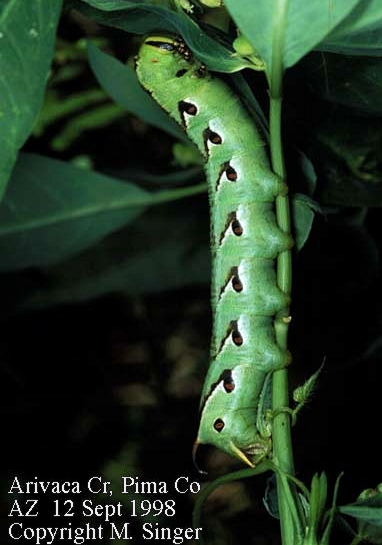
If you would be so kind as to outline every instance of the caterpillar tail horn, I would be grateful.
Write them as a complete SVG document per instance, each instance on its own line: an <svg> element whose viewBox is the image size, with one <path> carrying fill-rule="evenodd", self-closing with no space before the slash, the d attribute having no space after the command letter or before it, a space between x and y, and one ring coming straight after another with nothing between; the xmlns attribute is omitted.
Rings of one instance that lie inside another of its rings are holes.
<svg viewBox="0 0 382 545"><path fill-rule="evenodd" d="M233 456L242 461L249 466L249 467L254 468L255 466L244 453L244 452L234 445L232 441L229 443L229 447L231 451L232 456Z"/></svg>
<svg viewBox="0 0 382 545"><path fill-rule="evenodd" d="M198 447L200 444L200 443L197 438L197 440L194 443L192 451L192 457L194 466L198 472L200 474L207 475L207 472L203 470L200 469L196 461L196 455Z"/></svg>

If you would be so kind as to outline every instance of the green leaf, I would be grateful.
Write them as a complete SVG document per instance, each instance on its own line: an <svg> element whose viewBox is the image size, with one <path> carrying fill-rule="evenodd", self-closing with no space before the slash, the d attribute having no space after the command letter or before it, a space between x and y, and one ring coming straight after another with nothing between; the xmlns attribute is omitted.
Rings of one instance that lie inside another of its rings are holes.
<svg viewBox="0 0 382 545"><path fill-rule="evenodd" d="M151 0L140 0L140 2L136 2L129 0L82 0L91 6L100 10L105 11L113 11L120 10L124 9L128 7L135 7L143 4L150 5L161 4L165 4L166 2L162 0L158 2Z"/></svg>
<svg viewBox="0 0 382 545"><path fill-rule="evenodd" d="M312 199L305 195L297 193L292 197L291 202L293 221L293 236L295 243L295 247L297 251L301 250L305 244L309 236L313 223L315 212L319 211L319 207Z"/></svg>
<svg viewBox="0 0 382 545"><path fill-rule="evenodd" d="M323 51L351 55L374 56L382 57L382 33L380 29L376 29L371 31L368 30L362 33L356 34L350 34L349 36L341 37L338 39L334 38L326 41L317 48Z"/></svg>
<svg viewBox="0 0 382 545"><path fill-rule="evenodd" d="M294 65L304 56L319 44L351 11L361 0L337 0L333 2L318 0L288 0L264 0L256 2L249 0L225 0L225 5L241 32L245 35L256 51L266 63L268 75L272 72L272 59L274 55L282 56L282 67L287 68ZM276 50L275 43L275 38L279 41ZM307 23L309 28L307 32Z"/></svg>
<svg viewBox="0 0 382 545"><path fill-rule="evenodd" d="M43 96L53 55L57 23L60 15L62 0L35 0L31 1L19 0L0 0L0 184L0 197L3 195L9 175L16 160L18 152L30 134L43 100Z"/></svg>
<svg viewBox="0 0 382 545"><path fill-rule="evenodd" d="M120 3L120 2L110 3L108 11L97 9L80 0L71 0L71 4L92 20L102 24L137 34L146 34L150 32L168 32L182 36L182 37L198 59L203 62L212 70L224 72L234 72L249 66L249 62L237 55L233 55L233 50L219 41L215 40L203 31L192 19L182 12L176 12L160 6L133 2ZM98 6L103 4L92 2Z"/></svg>
<svg viewBox="0 0 382 545"><path fill-rule="evenodd" d="M343 514L349 515L359 520L378 527L382 527L382 489L363 499L359 499L354 503L347 505L338 507L339 512Z"/></svg>
<svg viewBox="0 0 382 545"><path fill-rule="evenodd" d="M318 529L320 526L324 512L327 498L327 479L326 475L323 471L321 474L314 474L311 484L311 491L309 501L308 530L307 528L307 543L314 543L314 537L317 536ZM309 541L309 537L311 537L312 541Z"/></svg>
<svg viewBox="0 0 382 545"><path fill-rule="evenodd" d="M370 207L382 206L382 188L380 172L381 126L379 117L374 118L365 116L355 115L347 109L332 108L330 116L320 118L319 124L314 126L315 148L314 153L320 157L320 171L325 173L325 179L321 179L321 183L317 192L317 198L323 206ZM373 239L369 235L369 240Z"/></svg>
<svg viewBox="0 0 382 545"><path fill-rule="evenodd" d="M77 253L93 244L112 232L134 220L149 205L175 199L205 190L205 184L188 188L158 191L150 193L127 181L121 181L90 171L83 170L67 163L34 155L21 154L12 175L7 193L0 208L0 240L1 252L0 271L6 271L29 267L42 267L61 261Z"/></svg>
<svg viewBox="0 0 382 545"><path fill-rule="evenodd" d="M328 53L324 54L315 52L306 57L301 63L299 67L304 72L303 76L313 93L326 100L346 105L363 113L372 114L380 116L382 112L382 58L348 56Z"/></svg>
<svg viewBox="0 0 382 545"><path fill-rule="evenodd" d="M264 140L269 141L269 126L268 121L257 99L254 95L248 83L241 73L235 73L230 78L230 84L233 89L240 96L249 112L251 113L257 127L262 131Z"/></svg>
<svg viewBox="0 0 382 545"><path fill-rule="evenodd" d="M350 13L335 29L332 34L336 36L353 34L357 34L361 32L369 31L378 29L382 30L382 5L380 0L361 0L355 8Z"/></svg>
<svg viewBox="0 0 382 545"><path fill-rule="evenodd" d="M147 171L134 168L133 169L127 168L125 170L126 176L133 178L137 182L143 182L147 184L153 184L162 188L170 186L175 184L179 185L183 185L187 183L196 183L200 184L205 179L205 175L201 167L188 167L190 168L180 169L178 168L175 170L166 174L153 174ZM206 186L206 192L207 190L207 184Z"/></svg>
<svg viewBox="0 0 382 545"><path fill-rule="evenodd" d="M150 124L160 128L179 139L189 142L187 137L176 122L172 120L142 88L137 79L135 71L128 66L123 64L115 58L103 52L90 41L88 47L89 62L92 69L100 84L113 99L117 103Z"/></svg>
<svg viewBox="0 0 382 545"><path fill-rule="evenodd" d="M112 293L123 293L129 295L156 293L189 285L208 285L210 280L209 216L208 216L207 196L204 201L200 200L191 203L181 201L148 210L128 226L110 235L91 248L61 264L43 270L48 280L46 287L30 295L24 302L23 309L56 304L84 301Z"/></svg>
<svg viewBox="0 0 382 545"><path fill-rule="evenodd" d="M364 55L382 55L382 5L380 0L362 0L358 4L350 13L332 32L319 47L320 50L342 53Z"/></svg>
<svg viewBox="0 0 382 545"><path fill-rule="evenodd" d="M311 375L303 384L295 388L293 392L293 399L296 403L305 404L308 402L313 392L316 388L319 376L321 373L324 365L324 361L316 372Z"/></svg>
<svg viewBox="0 0 382 545"><path fill-rule="evenodd" d="M299 166L303 183L302 193L295 193L291 199L291 205L293 221L293 236L295 243L295 247L297 251L301 250L305 244L309 236L313 223L315 213L321 212L319 205L314 201L312 197L315 191L317 178L313 165L307 156L303 153L299 153Z"/></svg>
<svg viewBox="0 0 382 545"><path fill-rule="evenodd" d="M357 520L358 536L362 537L365 542L377 545L382 545L382 515L381 511L382 507L382 483L373 489L370 488L363 491L359 496L356 503L357 505L357 513L360 506L364 508L366 507L366 511L362 511L361 516L356 516Z"/></svg>

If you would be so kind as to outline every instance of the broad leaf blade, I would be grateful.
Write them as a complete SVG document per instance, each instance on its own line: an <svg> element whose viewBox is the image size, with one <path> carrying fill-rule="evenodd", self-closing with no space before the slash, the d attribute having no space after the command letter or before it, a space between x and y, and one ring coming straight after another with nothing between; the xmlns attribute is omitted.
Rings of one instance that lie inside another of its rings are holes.
<svg viewBox="0 0 382 545"><path fill-rule="evenodd" d="M378 0L361 0L355 8L350 13L317 48L324 51L353 55L382 56L382 3Z"/></svg>
<svg viewBox="0 0 382 545"><path fill-rule="evenodd" d="M100 84L110 95L117 103L142 119L148 123L160 128L179 139L184 140L188 142L188 139L177 123L170 118L142 88L137 79L135 71L127 65L124 65L119 61L113 57L103 52L93 44L89 42L88 47L89 63Z"/></svg>
<svg viewBox="0 0 382 545"><path fill-rule="evenodd" d="M356 34L350 34L346 36L340 36L334 35L327 40L324 41L317 49L328 52L340 53L348 55L357 55L374 57L378 57L382 56L382 28L377 28L379 29L369 30Z"/></svg>
<svg viewBox="0 0 382 545"><path fill-rule="evenodd" d="M380 527L382 527L382 491L372 496L362 499L360 499L353 503L348 505L338 507L339 512L354 517L360 521Z"/></svg>
<svg viewBox="0 0 382 545"><path fill-rule="evenodd" d="M213 39L200 28L192 19L182 12L177 12L160 6L134 2L110 2L107 11L103 9L103 4L99 2L81 2L77 0L71 0L71 4L92 20L102 24L137 34L146 34L150 32L168 32L180 35L194 52L195 56L212 70L226 72L235 72L249 65L248 61L238 56L233 55L233 51L222 43ZM97 9L92 5L97 5Z"/></svg>
<svg viewBox="0 0 382 545"><path fill-rule="evenodd" d="M148 210L125 228L113 233L97 244L69 260L44 270L49 282L44 289L37 290L24 300L23 308L31 308L83 301L113 293L123 293L129 295L156 293L169 289L175 289L188 285L208 285L210 280L210 253L208 233L208 225L209 221L207 199L192 200L192 205L187 201L165 205Z"/></svg>
<svg viewBox="0 0 382 545"><path fill-rule="evenodd" d="M9 175L16 160L17 154L29 135L41 106L54 49L56 29L61 9L62 0L35 0L31 1L19 0L0 0L0 197L3 195Z"/></svg>
<svg viewBox="0 0 382 545"><path fill-rule="evenodd" d="M351 108L353 115L356 111L379 117L382 113L382 58L348 56L329 53L324 54L317 52L313 52L300 63L299 68L303 70L304 77L313 94L325 100L345 105ZM366 138L361 138L363 144Z"/></svg>
<svg viewBox="0 0 382 545"><path fill-rule="evenodd" d="M178 198L206 190L204 185L153 192L145 191L132 183L121 181L90 171L85 171L67 163L31 154L21 154L13 172L7 193L0 207L0 245L1 251L0 272L36 266L41 267L51 265L80 252L102 238L132 221L149 205Z"/></svg>
<svg viewBox="0 0 382 545"><path fill-rule="evenodd" d="M268 74L272 72L272 58L274 54L282 56L284 69L292 66L316 46L347 16L360 0L338 0L334 2L324 1L289 0L284 18L280 20L281 8L285 5L285 1L277 0L268 0L257 2L250 0L225 0L225 4L237 25L266 63ZM275 33L284 35L284 40L280 51L274 51ZM309 24L309 31L305 30Z"/></svg>

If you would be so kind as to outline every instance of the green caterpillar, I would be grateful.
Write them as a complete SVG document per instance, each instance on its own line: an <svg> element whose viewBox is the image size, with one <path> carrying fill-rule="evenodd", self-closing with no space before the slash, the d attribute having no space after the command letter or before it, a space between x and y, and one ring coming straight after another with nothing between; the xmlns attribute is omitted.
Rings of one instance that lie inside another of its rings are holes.
<svg viewBox="0 0 382 545"><path fill-rule="evenodd" d="M287 193L287 187L270 169L264 146L256 127L241 103L225 83L211 75L204 66L196 61L184 42L173 37L151 36L145 40L138 53L136 64L137 75L141 84L152 96L187 132L206 160L205 169L208 180L211 221L212 275L212 304L214 320L211 348L211 362L202 393L200 409L200 425L195 447L201 443L212 444L252 467L270 452L270 439L260 432L256 424L259 401L267 375L289 363L290 355L276 344L274 330L274 316L289 306L289 298L276 286L275 259L279 253L292 248L292 239L277 226L274 210L275 197Z"/></svg>

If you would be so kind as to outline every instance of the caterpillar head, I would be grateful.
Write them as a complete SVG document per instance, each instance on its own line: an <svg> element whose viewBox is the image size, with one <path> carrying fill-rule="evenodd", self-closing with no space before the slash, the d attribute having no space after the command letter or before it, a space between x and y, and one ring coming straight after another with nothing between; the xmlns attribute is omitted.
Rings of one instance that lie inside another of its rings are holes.
<svg viewBox="0 0 382 545"><path fill-rule="evenodd" d="M210 390L206 395L202 403L200 424L197 438L194 445L193 454L195 460L196 451L199 444L210 444L243 462L250 467L255 467L256 463L270 452L271 445L269 438L261 436L255 426L256 416L256 406L251 401L257 396L255 392L247 390L253 383L250 379L252 368L245 366L239 366L231 370L226 369L221 373L217 382L212 385Z"/></svg>
<svg viewBox="0 0 382 545"><path fill-rule="evenodd" d="M145 87L150 90L169 81L180 77L185 73L189 71L192 65L191 60L192 56L190 50L186 47L184 43L173 37L152 35L145 39L139 50L136 62L136 67L138 78Z"/></svg>

